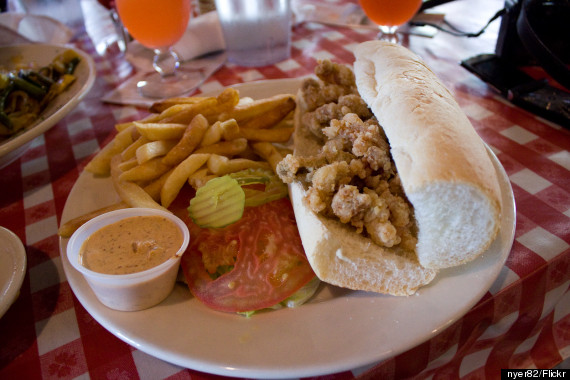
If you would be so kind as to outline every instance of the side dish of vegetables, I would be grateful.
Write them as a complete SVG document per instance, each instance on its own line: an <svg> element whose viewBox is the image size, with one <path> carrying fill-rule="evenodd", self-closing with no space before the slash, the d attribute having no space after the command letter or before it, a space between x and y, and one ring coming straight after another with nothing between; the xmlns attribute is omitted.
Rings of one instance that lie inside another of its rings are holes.
<svg viewBox="0 0 570 380"><path fill-rule="evenodd" d="M31 124L40 117L41 112L47 107L49 103L68 88L76 79L74 72L81 58L72 50L67 50L57 56L46 66L38 68L29 63L25 66L17 67L8 71L0 68L0 138L14 135Z"/></svg>

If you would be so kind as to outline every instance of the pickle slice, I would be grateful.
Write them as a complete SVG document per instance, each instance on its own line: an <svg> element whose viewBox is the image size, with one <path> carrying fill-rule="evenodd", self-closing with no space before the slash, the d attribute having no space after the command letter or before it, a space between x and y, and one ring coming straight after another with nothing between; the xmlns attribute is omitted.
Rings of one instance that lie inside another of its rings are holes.
<svg viewBox="0 0 570 380"><path fill-rule="evenodd" d="M253 184L265 184L265 191L256 190L248 188L244 188L245 198L245 207L257 206L288 196L288 188L273 171L261 169L249 169L229 174L233 178L237 180L242 187Z"/></svg>
<svg viewBox="0 0 570 380"><path fill-rule="evenodd" d="M193 221L199 226L203 228L219 228L224 227L237 221L242 217L245 205L245 193L237 181L226 174L225 176L212 179L205 185L197 190L195 197L190 200L190 205L188 208L189 214Z"/></svg>

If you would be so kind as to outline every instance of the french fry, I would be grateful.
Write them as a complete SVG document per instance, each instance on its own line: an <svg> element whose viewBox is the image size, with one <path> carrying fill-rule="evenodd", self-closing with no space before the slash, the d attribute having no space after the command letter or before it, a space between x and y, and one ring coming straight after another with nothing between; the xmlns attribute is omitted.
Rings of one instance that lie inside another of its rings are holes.
<svg viewBox="0 0 570 380"><path fill-rule="evenodd" d="M134 125L134 122L132 121L129 122L119 123L115 125L115 130L116 128L117 132L121 132L126 129Z"/></svg>
<svg viewBox="0 0 570 380"><path fill-rule="evenodd" d="M260 142L251 144L252 149L263 159L268 162L274 172L276 173L276 169L277 165L284 157L278 150L274 145L268 142Z"/></svg>
<svg viewBox="0 0 570 380"><path fill-rule="evenodd" d="M122 200L131 207L140 207L162 209L160 210L169 211L164 207L163 207L155 201L152 198L149 194L145 192L143 188L132 182L119 179L121 172L118 167L121 161L120 155L116 155L111 159L110 168L112 181L115 190Z"/></svg>
<svg viewBox="0 0 570 380"><path fill-rule="evenodd" d="M232 88L227 88L215 98L207 98L202 101L190 105L185 109L162 120L162 122L169 123L183 123L187 124L198 114L202 114L207 117L209 115L216 115L231 110L239 101L239 92Z"/></svg>
<svg viewBox="0 0 570 380"><path fill-rule="evenodd" d="M188 125L191 121L196 115L201 114L212 108L216 107L217 103L217 98L206 98L201 101L193 104L177 105L171 107L162 112L171 114L161 119L161 122L168 123L178 123ZM177 108L177 112L169 112L172 108Z"/></svg>
<svg viewBox="0 0 570 380"><path fill-rule="evenodd" d="M152 114L147 116L140 120L121 123L119 123L115 125L115 129L119 132L120 132L134 125L135 122L144 123L156 122L160 121L160 114Z"/></svg>
<svg viewBox="0 0 570 380"><path fill-rule="evenodd" d="M159 113L152 114L137 122L142 123L179 123L188 124L196 114L202 114L206 116L211 123L217 121L219 114L229 111L238 104L240 100L238 91L232 88L229 88L221 92L217 97L194 97L192 101L181 103L176 103L166 108ZM116 128L119 132L133 125L135 122L117 123Z"/></svg>
<svg viewBox="0 0 570 380"><path fill-rule="evenodd" d="M240 128L264 129L269 128L277 124L288 116L296 107L296 103L293 97L288 97L284 103L278 107L273 108L266 111L261 114L246 120L240 124Z"/></svg>
<svg viewBox="0 0 570 380"><path fill-rule="evenodd" d="M163 174L167 172L171 167L171 166L163 164L161 157L155 158L133 167L128 170L122 172L119 177L122 181L151 181L159 177Z"/></svg>
<svg viewBox="0 0 570 380"><path fill-rule="evenodd" d="M140 120L123 123L116 125L116 130L120 131L130 126L134 125L135 122L146 124L151 123L165 123L165 120L171 118L176 115L182 112L188 112L188 109L192 109L196 103L191 103L189 104L175 104L158 114L152 114ZM203 100L207 102L209 101L208 99L216 99L214 98L204 98Z"/></svg>
<svg viewBox="0 0 570 380"><path fill-rule="evenodd" d="M131 129L131 127L133 131L136 131L136 128L133 128L135 122L142 122L148 118L152 117L154 115L149 115L148 117L138 121L133 121L122 123L117 124L116 123L115 128L117 131L119 133L127 129ZM137 140L135 139L138 138L138 132L133 132L133 140Z"/></svg>
<svg viewBox="0 0 570 380"><path fill-rule="evenodd" d="M217 98L218 104L215 108L209 110L204 115L211 115L213 114L218 115L228 111L234 108L239 102L240 98L239 93L236 89L232 88L227 88L220 93Z"/></svg>
<svg viewBox="0 0 570 380"><path fill-rule="evenodd" d="M221 108L215 109L216 113L222 113L228 107L232 108L236 106L239 102L240 98L239 93L235 88L230 87L223 90L217 97L218 102Z"/></svg>
<svg viewBox="0 0 570 380"><path fill-rule="evenodd" d="M99 151L89 163L85 166L85 170L94 174L98 176L107 176L110 171L110 161L113 156L120 153L122 151L115 146L114 147L113 140Z"/></svg>
<svg viewBox="0 0 570 380"><path fill-rule="evenodd" d="M121 162L118 167L123 172L131 169L138 165L136 158L132 158L132 159L124 161L125 160L121 159L122 162Z"/></svg>
<svg viewBox="0 0 570 380"><path fill-rule="evenodd" d="M262 129L240 128L239 135L244 138L251 141L278 142L287 142L291 136L294 131L293 127L289 128L284 128Z"/></svg>
<svg viewBox="0 0 570 380"><path fill-rule="evenodd" d="M145 144L138 148L136 152L136 158L138 163L141 164L152 159L166 155L177 143L177 140L159 140L155 141L152 141Z"/></svg>
<svg viewBox="0 0 570 380"><path fill-rule="evenodd" d="M294 95L288 94L280 94L267 98L256 100L252 102L237 106L229 111L224 113L219 116L219 120L236 119L238 123L258 116L270 110L284 106L289 103L291 99L295 99Z"/></svg>
<svg viewBox="0 0 570 380"><path fill-rule="evenodd" d="M165 182L168 177L174 169L174 167L167 172L162 175L145 186L143 187L144 191L152 197L156 202L160 202L160 198L161 198L160 194L163 186Z"/></svg>
<svg viewBox="0 0 570 380"><path fill-rule="evenodd" d="M197 103L192 104L176 104L166 109L159 114L155 114L151 115L143 120L143 122L148 123L154 123L167 122L168 119L182 112L185 112L190 109L193 109ZM210 98L205 98L202 102L211 102Z"/></svg>
<svg viewBox="0 0 570 380"><path fill-rule="evenodd" d="M130 207L123 201L116 203L96 210L72 219L61 225L58 231L58 235L64 238L68 238L81 226L88 221L96 217L105 213Z"/></svg>
<svg viewBox="0 0 570 380"><path fill-rule="evenodd" d="M239 125L235 119L230 119L220 123L220 125L222 132L222 138L227 141L232 140L233 140L240 137L239 133L240 129Z"/></svg>
<svg viewBox="0 0 570 380"><path fill-rule="evenodd" d="M179 104L194 104L204 100L206 97L193 96L195 97L178 97L170 98L155 102L149 107L149 111L155 113L160 113L164 111L172 106Z"/></svg>
<svg viewBox="0 0 570 380"><path fill-rule="evenodd" d="M189 176L189 180L195 178L203 178L207 176L211 175L211 174L207 166L206 166L197 170ZM210 159L209 157L208 160Z"/></svg>
<svg viewBox="0 0 570 380"><path fill-rule="evenodd" d="M209 124L207 120L203 115L200 114L194 117L186 129L183 135L176 145L162 158L162 162L166 165L174 166L178 164L188 157L201 142L207 129L208 129Z"/></svg>
<svg viewBox="0 0 570 380"><path fill-rule="evenodd" d="M252 160L258 160L263 159L251 148L251 144L248 144L248 146L245 150L234 156L234 158L244 158Z"/></svg>
<svg viewBox="0 0 570 380"><path fill-rule="evenodd" d="M277 128L284 127L288 128L289 127L294 127L294 112L292 112L274 126Z"/></svg>
<svg viewBox="0 0 570 380"><path fill-rule="evenodd" d="M178 123L146 123L134 122L134 125L139 133L150 141L180 139L184 133L186 129L188 124Z"/></svg>
<svg viewBox="0 0 570 380"><path fill-rule="evenodd" d="M229 156L235 155L246 150L248 144L247 139L243 138L239 138L229 141L222 141L215 144L210 145L201 147L194 152L195 154L200 153L208 153Z"/></svg>
<svg viewBox="0 0 570 380"><path fill-rule="evenodd" d="M166 179L161 190L161 203L163 207L168 207L176 197L184 184L188 179L190 175L200 168L208 159L210 155L208 154L198 154L196 153L191 155L178 165L174 169Z"/></svg>
<svg viewBox="0 0 570 380"><path fill-rule="evenodd" d="M206 131L204 135L202 140L199 145L201 147L211 145L216 143L220 141L222 137L223 130L222 129L221 122L217 121L210 125Z"/></svg>
<svg viewBox="0 0 570 380"><path fill-rule="evenodd" d="M206 110L202 113L208 120L210 124L214 123L219 120L220 115L229 111L235 107L240 102L239 93L238 91L232 88L228 88L221 93L217 98L218 102L217 106L208 110Z"/></svg>
<svg viewBox="0 0 570 380"><path fill-rule="evenodd" d="M141 146L149 142L150 141L143 136L141 136L137 139L130 145L124 150L121 153L122 160L125 161L129 160L135 157L137 149Z"/></svg>
<svg viewBox="0 0 570 380"><path fill-rule="evenodd" d="M210 173L208 168L206 167L201 169L200 169L195 172L189 176L188 181L189 185L193 187L194 189L198 189L204 185L211 179L218 177L217 175L213 174Z"/></svg>
<svg viewBox="0 0 570 380"><path fill-rule="evenodd" d="M111 142L110 142L86 165L85 170L99 176L108 176L110 172L110 164L112 157L120 153L130 145L133 143L133 132L135 131L134 126L132 126L118 133Z"/></svg>
<svg viewBox="0 0 570 380"><path fill-rule="evenodd" d="M228 159L227 157L218 155L212 154L208 160L207 165L209 171L218 176L236 172L242 170L253 168L266 169L271 169L269 164L264 161L255 161L247 159L242 158Z"/></svg>
<svg viewBox="0 0 570 380"><path fill-rule="evenodd" d="M212 124L206 131L202 140L199 146L202 147L211 145L217 143L223 139L227 141L229 140L233 140L239 137L239 126L235 120L236 119L230 119L222 122L217 121Z"/></svg>
<svg viewBox="0 0 570 380"><path fill-rule="evenodd" d="M254 99L250 97L241 97L238 102L237 106L241 106L252 102L254 101Z"/></svg>

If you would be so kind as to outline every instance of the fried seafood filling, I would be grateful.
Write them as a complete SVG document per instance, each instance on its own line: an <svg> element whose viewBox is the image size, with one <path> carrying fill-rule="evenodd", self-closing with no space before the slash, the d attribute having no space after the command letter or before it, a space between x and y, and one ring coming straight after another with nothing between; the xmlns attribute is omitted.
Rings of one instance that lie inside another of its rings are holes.
<svg viewBox="0 0 570 380"><path fill-rule="evenodd" d="M354 74L350 68L346 66L333 63L327 60L321 62L315 69L315 73L318 79L310 78L303 82L301 91L305 112L302 117L302 123L314 134L320 138L323 138L322 129L328 126L331 121L335 119L342 119L343 116L349 113L355 113L366 120L373 116L366 104L359 95L356 87Z"/></svg>
<svg viewBox="0 0 570 380"><path fill-rule="evenodd" d="M353 226L357 232L369 237L378 245L386 247L398 246L413 251L417 242L417 234L411 207L405 196L389 151L389 145L381 127L357 92L352 71L345 66L323 61L315 71L319 79L309 79L305 81L300 95L307 111L301 121L313 134L325 142L318 155L307 157L288 155L279 163L277 170L281 179L287 183L299 180L307 184L306 203L315 212Z"/></svg>

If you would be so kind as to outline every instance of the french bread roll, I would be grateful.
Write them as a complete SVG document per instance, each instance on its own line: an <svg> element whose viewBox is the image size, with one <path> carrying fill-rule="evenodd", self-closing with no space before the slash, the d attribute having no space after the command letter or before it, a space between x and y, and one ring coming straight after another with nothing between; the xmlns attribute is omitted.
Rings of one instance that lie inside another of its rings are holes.
<svg viewBox="0 0 570 380"><path fill-rule="evenodd" d="M497 176L484 144L450 92L420 58L404 47L383 41L369 41L359 45L355 50L354 72L358 91L383 127L391 148L391 153L399 174L406 196L413 206L418 230L417 256L421 265L426 268L440 269L459 265L471 261L487 249L497 235L501 210L500 190Z"/></svg>
<svg viewBox="0 0 570 380"><path fill-rule="evenodd" d="M412 294L435 278L439 270L469 262L486 250L497 235L501 210L500 191L498 178L485 146L449 91L416 55L404 47L381 41L371 41L360 44L355 50L354 81L359 94L377 119L385 134L390 147L390 153L407 200L411 204L417 235L417 244L411 248L404 245L382 246L374 243L370 237L356 232L355 228L338 220L313 211L307 203L311 186L304 180L287 180L286 176L281 176L289 185L290 194L301 237L309 262L320 279L331 284L352 289L370 291L400 296ZM294 156L310 159L319 153L323 145L322 137L302 118L313 110L304 100L300 91L295 115ZM283 171L292 170L285 161ZM349 85L344 91L352 91ZM341 75L340 70L332 74Z"/></svg>

